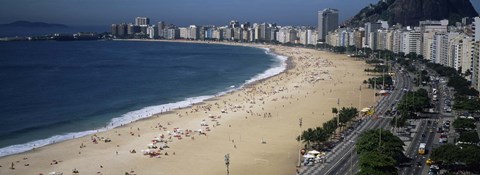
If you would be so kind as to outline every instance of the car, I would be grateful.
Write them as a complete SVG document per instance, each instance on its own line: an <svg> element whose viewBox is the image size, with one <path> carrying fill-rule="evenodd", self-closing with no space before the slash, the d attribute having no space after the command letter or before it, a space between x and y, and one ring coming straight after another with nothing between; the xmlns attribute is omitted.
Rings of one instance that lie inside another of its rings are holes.
<svg viewBox="0 0 480 175"><path fill-rule="evenodd" d="M444 125L444 126L449 128L450 127L450 123L445 122Z"/></svg>
<svg viewBox="0 0 480 175"><path fill-rule="evenodd" d="M452 110L451 108L447 108L445 112L449 113L453 111Z"/></svg>
<svg viewBox="0 0 480 175"><path fill-rule="evenodd" d="M443 131L442 127L438 127L437 129L437 133L442 133Z"/></svg>
<svg viewBox="0 0 480 175"><path fill-rule="evenodd" d="M429 159L426 160L426 164L430 166L431 165L435 162L433 160L429 158Z"/></svg>

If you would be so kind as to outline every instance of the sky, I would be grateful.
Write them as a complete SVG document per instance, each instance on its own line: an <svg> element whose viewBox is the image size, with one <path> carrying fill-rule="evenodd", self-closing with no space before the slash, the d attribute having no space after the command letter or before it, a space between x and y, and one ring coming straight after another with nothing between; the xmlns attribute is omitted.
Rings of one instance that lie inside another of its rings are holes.
<svg viewBox="0 0 480 175"><path fill-rule="evenodd" d="M355 15L359 10L368 5L377 3L380 0L0 0L0 23L8 23L19 20L24 20L38 22L57 23L69 25L108 25L113 23L134 22L134 18L138 16L145 16L150 18L151 23L162 21L180 26L184 26L192 24L201 25L211 24L216 25L225 25L231 20L236 20L242 22L271 22L280 25L305 25L316 26L317 12L325 8L334 8L339 9L341 22ZM478 12L480 8L480 0L470 0Z"/></svg>

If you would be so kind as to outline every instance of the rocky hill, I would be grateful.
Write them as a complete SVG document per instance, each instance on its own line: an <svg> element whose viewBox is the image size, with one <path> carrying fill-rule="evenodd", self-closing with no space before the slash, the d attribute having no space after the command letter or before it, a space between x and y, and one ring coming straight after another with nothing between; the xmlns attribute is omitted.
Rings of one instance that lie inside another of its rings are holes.
<svg viewBox="0 0 480 175"><path fill-rule="evenodd" d="M419 24L418 22L424 20L436 20L449 19L451 23L459 21L464 17L474 17L479 15L469 0L383 0L376 4L366 7L353 17L344 23L348 26L361 26L366 22L374 22L378 20L384 20L389 22L389 24L401 24L405 26L415 26Z"/></svg>
<svg viewBox="0 0 480 175"><path fill-rule="evenodd" d="M16 21L8 24L0 24L0 27L12 27L33 28L67 28L68 26L61 24L52 24L40 22L21 21L20 21Z"/></svg>

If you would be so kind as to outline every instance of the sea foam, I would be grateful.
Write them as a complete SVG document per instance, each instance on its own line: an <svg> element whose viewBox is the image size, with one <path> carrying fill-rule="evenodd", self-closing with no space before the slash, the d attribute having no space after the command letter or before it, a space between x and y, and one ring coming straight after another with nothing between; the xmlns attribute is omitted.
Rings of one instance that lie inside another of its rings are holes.
<svg viewBox="0 0 480 175"><path fill-rule="evenodd" d="M120 117L114 118L104 127L96 129L53 136L48 138L29 142L24 144L19 144L6 147L0 149L0 157L25 152L37 148L71 139L77 138L96 133L105 131L142 119L150 117L155 114L162 113L181 108L188 107L214 97L221 96L242 88L246 85L277 75L286 70L288 57L276 54L272 52L267 48L263 48L266 54L273 56L274 62L270 68L263 72L254 76L250 79L246 80L244 84L238 87L228 88L228 90L220 92L214 95L200 96L187 98L182 101L154 106L145 107L139 110L129 112L122 115Z"/></svg>

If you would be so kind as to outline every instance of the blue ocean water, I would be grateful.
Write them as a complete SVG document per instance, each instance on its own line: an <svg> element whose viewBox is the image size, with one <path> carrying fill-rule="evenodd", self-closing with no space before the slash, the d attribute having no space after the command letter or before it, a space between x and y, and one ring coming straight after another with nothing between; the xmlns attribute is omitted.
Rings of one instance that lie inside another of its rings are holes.
<svg viewBox="0 0 480 175"><path fill-rule="evenodd" d="M232 87L240 87L246 83L276 74L285 69L284 58L270 54L264 49L218 45L183 43L114 41L91 41L57 42L53 41L33 42L0 42L0 156L16 153L55 142L82 136L99 130L103 130L146 117L152 114L174 108L183 107L232 90Z"/></svg>

